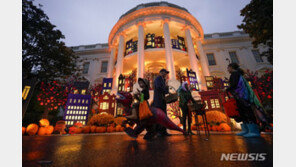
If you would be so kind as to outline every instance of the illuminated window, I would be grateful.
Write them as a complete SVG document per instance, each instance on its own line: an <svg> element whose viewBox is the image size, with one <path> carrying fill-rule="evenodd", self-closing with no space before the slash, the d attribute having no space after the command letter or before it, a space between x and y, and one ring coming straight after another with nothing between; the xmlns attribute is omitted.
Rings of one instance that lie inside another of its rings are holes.
<svg viewBox="0 0 296 167"><path fill-rule="evenodd" d="M72 103L72 99L71 100L70 98L69 103Z"/></svg>
<svg viewBox="0 0 296 167"><path fill-rule="evenodd" d="M83 121L82 124L85 125L85 121Z"/></svg>
<svg viewBox="0 0 296 167"><path fill-rule="evenodd" d="M68 109L70 109L70 106L68 106Z"/></svg>
<svg viewBox="0 0 296 167"><path fill-rule="evenodd" d="M101 108L102 110L106 110L109 109L109 103L105 102L101 103Z"/></svg>
<svg viewBox="0 0 296 167"><path fill-rule="evenodd" d="M110 84L109 82L108 87L111 87L111 83Z"/></svg>
<svg viewBox="0 0 296 167"><path fill-rule="evenodd" d="M210 100L211 106L211 108L215 108L216 106L215 107L215 103L214 99L212 99Z"/></svg>
<svg viewBox="0 0 296 167"><path fill-rule="evenodd" d="M76 109L76 106L74 106L74 109Z"/></svg>
<svg viewBox="0 0 296 167"><path fill-rule="evenodd" d="M25 86L23 90L22 95L23 100L26 100L27 97L31 87L29 86Z"/></svg>
<svg viewBox="0 0 296 167"><path fill-rule="evenodd" d="M77 120L77 116L75 116L74 120Z"/></svg>
<svg viewBox="0 0 296 167"><path fill-rule="evenodd" d="M88 104L88 100L86 100L86 104Z"/></svg>
<svg viewBox="0 0 296 167"><path fill-rule="evenodd" d="M70 110L70 114L72 114L72 110Z"/></svg>
<svg viewBox="0 0 296 167"><path fill-rule="evenodd" d="M68 118L68 116L66 116L66 121Z"/></svg>
<svg viewBox="0 0 296 167"><path fill-rule="evenodd" d="M87 114L87 112L86 110L84 114Z"/></svg>
<svg viewBox="0 0 296 167"><path fill-rule="evenodd" d="M81 114L81 111L79 111L79 114Z"/></svg>
<svg viewBox="0 0 296 167"><path fill-rule="evenodd" d="M84 116L84 119L86 119L86 116Z"/></svg>
<svg viewBox="0 0 296 167"><path fill-rule="evenodd" d="M71 109L75 108L73 107L75 106L71 106Z"/></svg>
<svg viewBox="0 0 296 167"><path fill-rule="evenodd" d="M220 104L218 99L215 99L215 102L216 108L220 108Z"/></svg>
<svg viewBox="0 0 296 167"><path fill-rule="evenodd" d="M80 116L78 116L78 120L80 120Z"/></svg>
<svg viewBox="0 0 296 167"><path fill-rule="evenodd" d="M83 105L85 101L85 100L83 98L82 103Z"/></svg>
<svg viewBox="0 0 296 167"><path fill-rule="evenodd" d="M71 121L71 125L73 125L73 123L75 122Z"/></svg>
<svg viewBox="0 0 296 167"><path fill-rule="evenodd" d="M86 90L84 88L81 92L82 95L85 95L86 94Z"/></svg>
<svg viewBox="0 0 296 167"><path fill-rule="evenodd" d="M107 100L109 99L107 95L105 96L104 97L104 98L102 99Z"/></svg>
<svg viewBox="0 0 296 167"><path fill-rule="evenodd" d="M208 109L208 103L205 99L204 104L205 102L205 109Z"/></svg>
<svg viewBox="0 0 296 167"><path fill-rule="evenodd" d="M76 99L74 99L73 103L76 103Z"/></svg>
<svg viewBox="0 0 296 167"><path fill-rule="evenodd" d="M86 105L85 109L87 110L88 108Z"/></svg>
<svg viewBox="0 0 296 167"><path fill-rule="evenodd" d="M78 90L74 90L74 94L78 94ZM74 103L76 103L76 100L74 100Z"/></svg>
<svg viewBox="0 0 296 167"><path fill-rule="evenodd" d="M81 99L78 99L78 103L82 102L81 101Z"/></svg>
<svg viewBox="0 0 296 167"><path fill-rule="evenodd" d="M103 87L106 87L107 86L107 82L106 84L105 82Z"/></svg>
<svg viewBox="0 0 296 167"><path fill-rule="evenodd" d="M69 110L67 110L67 114L69 114Z"/></svg>
<svg viewBox="0 0 296 167"><path fill-rule="evenodd" d="M112 108L114 108L114 103L112 103Z"/></svg>

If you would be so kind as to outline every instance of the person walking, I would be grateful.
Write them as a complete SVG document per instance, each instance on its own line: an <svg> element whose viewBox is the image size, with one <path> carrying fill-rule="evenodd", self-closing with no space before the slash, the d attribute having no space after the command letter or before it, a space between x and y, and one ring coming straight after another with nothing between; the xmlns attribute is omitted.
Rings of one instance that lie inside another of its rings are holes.
<svg viewBox="0 0 296 167"><path fill-rule="evenodd" d="M183 82L179 89L178 88L179 102L179 107L181 108L182 112L182 118L183 130L186 131L186 121L187 119L188 129L187 134L191 135L195 135L194 134L191 130L192 114L188 107L188 105L190 101L195 104L196 104L195 100L193 98L189 89L188 84L187 82Z"/></svg>
<svg viewBox="0 0 296 167"><path fill-rule="evenodd" d="M254 109L262 107L262 105L254 94L253 90L250 87L250 86L243 76L244 74L243 70L241 69L237 63L233 63L229 64L227 69L230 74L229 85L229 86L226 90L226 91L231 93L235 99L240 117L234 119L238 122L242 122L241 127L242 131L241 132L236 134L237 135L247 137L260 137L260 132L259 127L257 123L257 120Z"/></svg>
<svg viewBox="0 0 296 167"><path fill-rule="evenodd" d="M169 89L166 80L167 74L170 72L165 69L161 69L159 73L159 74L154 81L154 94L152 106L156 108L160 108L166 115L167 113L167 105L165 99L165 95L169 93ZM156 132L161 136L171 136L171 134L167 133L166 128L160 125L156 125Z"/></svg>

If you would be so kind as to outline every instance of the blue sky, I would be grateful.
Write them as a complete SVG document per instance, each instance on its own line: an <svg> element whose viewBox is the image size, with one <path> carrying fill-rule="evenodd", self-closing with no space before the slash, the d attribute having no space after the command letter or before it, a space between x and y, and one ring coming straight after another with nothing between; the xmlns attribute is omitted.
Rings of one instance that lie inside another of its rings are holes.
<svg viewBox="0 0 296 167"><path fill-rule="evenodd" d="M48 16L52 24L56 25L58 29L66 36L64 40L67 46L84 45L98 43L107 43L109 34L112 28L118 20L120 16L130 9L142 3L153 2L158 2L151 0L35 0L33 4L40 4L44 6L42 8ZM243 18L240 15L240 11L244 6L250 2L250 0L167 0L167 2L173 3L182 7L184 7L199 21L203 28L205 34L209 33L234 31L238 30L237 25L241 23Z"/></svg>

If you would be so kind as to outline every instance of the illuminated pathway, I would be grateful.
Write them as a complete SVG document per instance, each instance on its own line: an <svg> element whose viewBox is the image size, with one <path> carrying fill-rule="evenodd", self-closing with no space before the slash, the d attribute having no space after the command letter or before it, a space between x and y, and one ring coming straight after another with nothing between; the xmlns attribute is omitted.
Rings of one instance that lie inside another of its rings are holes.
<svg viewBox="0 0 296 167"><path fill-rule="evenodd" d="M47 160L52 161L52 166L65 166L70 167L81 166L115 167L117 166L122 167L126 166L133 167L140 167L147 166L152 167L156 166L167 167L177 167L184 166L188 167L197 166L203 167L208 166L235 166L272 166L273 149L272 146L273 142L272 135L265 135L261 138L245 139L241 137L233 135L222 135L214 134L210 136L208 141L204 141L204 135L200 136L195 135L191 137L186 138L181 135L175 135L165 138L157 138L152 141L148 141L143 140L141 135L136 141L121 133L112 135L92 135L52 136L34 136L36 137L23 136L23 166L39 166L37 162L41 160ZM266 160L262 162L238 161L220 161L221 153L267 153Z"/></svg>

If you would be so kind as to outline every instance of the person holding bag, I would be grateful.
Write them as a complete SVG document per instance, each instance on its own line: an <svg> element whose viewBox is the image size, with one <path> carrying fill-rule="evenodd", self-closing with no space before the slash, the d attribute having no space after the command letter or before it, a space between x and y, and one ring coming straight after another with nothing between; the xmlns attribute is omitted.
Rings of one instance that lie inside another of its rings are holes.
<svg viewBox="0 0 296 167"><path fill-rule="evenodd" d="M189 109L188 106L188 105L190 101L194 104L196 104L195 100L193 98L189 89L188 84L187 82L183 82L179 89L178 90L179 100L180 98L179 105L180 109L181 107L182 113L182 118L183 130L186 131L186 120L187 118L188 128L188 132L186 132L190 135L194 135L195 134L191 131L191 127L192 117L191 119L192 114Z"/></svg>

